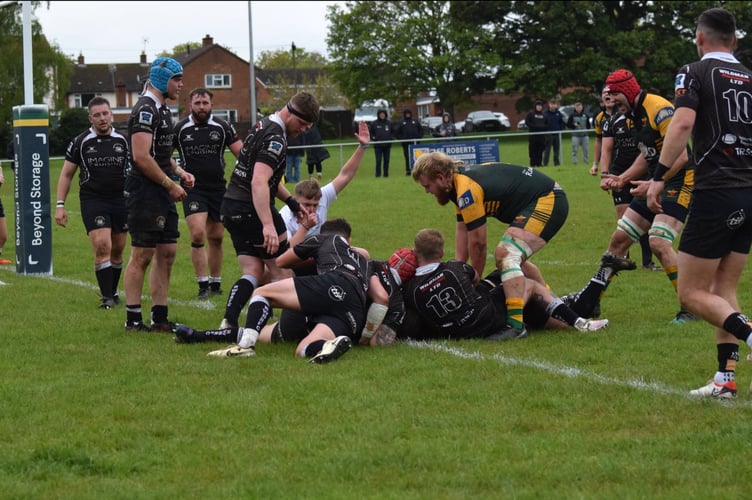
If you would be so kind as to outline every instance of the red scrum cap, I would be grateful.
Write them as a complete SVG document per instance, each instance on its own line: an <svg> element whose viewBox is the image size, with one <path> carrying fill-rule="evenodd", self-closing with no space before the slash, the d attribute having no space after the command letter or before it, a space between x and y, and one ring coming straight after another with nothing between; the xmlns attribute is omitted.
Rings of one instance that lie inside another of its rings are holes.
<svg viewBox="0 0 752 500"><path fill-rule="evenodd" d="M631 71L624 69L620 69L610 73L605 82L606 86L605 90L610 93L622 93L627 97L629 104L634 103L636 97L640 93L641 89L636 79Z"/></svg>

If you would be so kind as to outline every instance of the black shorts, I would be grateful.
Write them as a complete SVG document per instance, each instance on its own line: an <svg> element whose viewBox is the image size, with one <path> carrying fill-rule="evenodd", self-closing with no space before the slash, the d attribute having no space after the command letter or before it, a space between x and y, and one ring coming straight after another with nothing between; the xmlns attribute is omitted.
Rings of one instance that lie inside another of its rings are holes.
<svg viewBox="0 0 752 500"><path fill-rule="evenodd" d="M272 334L272 342L299 342L309 334L307 317L303 312L286 309L283 309L280 313L279 321L274 326Z"/></svg>
<svg viewBox="0 0 752 500"><path fill-rule="evenodd" d="M661 198L663 213L670 216L683 223L686 220L689 206L692 198L692 193L694 185L694 170L688 170L683 172L669 180L665 185ZM630 203L629 207L645 219L652 223L656 214L649 209L645 198L634 198Z"/></svg>
<svg viewBox="0 0 752 500"><path fill-rule="evenodd" d="M221 206L225 189L209 191L191 189L186 191L187 195L182 202L184 214L186 218L191 215L198 213L207 213L210 220L218 222L221 220L220 217Z"/></svg>
<svg viewBox="0 0 752 500"><path fill-rule="evenodd" d="M630 204L634 197L630 192L631 186L630 187L626 187L620 190L612 190L611 193L614 205L615 206Z"/></svg>
<svg viewBox="0 0 752 500"><path fill-rule="evenodd" d="M158 244L167 244L176 243L180 235L178 229L178 215L175 203L164 188L146 179L129 176L126 180L126 204L128 211L128 229L131 236L131 244L135 247L153 248Z"/></svg>
<svg viewBox="0 0 752 500"><path fill-rule="evenodd" d="M748 254L752 243L752 221L746 216L752 213L752 188L747 188L698 191L694 192L687 222L679 243L679 251L697 257L711 259L721 258L732 252Z"/></svg>
<svg viewBox="0 0 752 500"><path fill-rule="evenodd" d="M302 310L307 316L310 322L315 324L322 323L330 327L336 336L346 335L357 343L360 338L366 319L366 295L359 281L355 276L336 271L314 276L293 277L297 295Z"/></svg>
<svg viewBox="0 0 752 500"><path fill-rule="evenodd" d="M112 233L120 233L128 231L128 211L123 197L112 197L110 198L92 198L80 200L81 216L87 234L92 230L104 228L111 228Z"/></svg>
<svg viewBox="0 0 752 500"><path fill-rule="evenodd" d="M0 202L0 218L4 218L5 216L4 208L3 207L1 199Z"/></svg>
<svg viewBox="0 0 752 500"><path fill-rule="evenodd" d="M263 248L263 227L255 212L242 212L236 209L240 206L247 210L247 205L237 201L224 199L222 204L221 219L231 238L236 255L246 255L266 259L276 258L289 248L289 243L286 237L284 241L280 240L278 252L270 254ZM283 219L276 209L272 209L271 212L277 233L280 237L286 233L286 227Z"/></svg>

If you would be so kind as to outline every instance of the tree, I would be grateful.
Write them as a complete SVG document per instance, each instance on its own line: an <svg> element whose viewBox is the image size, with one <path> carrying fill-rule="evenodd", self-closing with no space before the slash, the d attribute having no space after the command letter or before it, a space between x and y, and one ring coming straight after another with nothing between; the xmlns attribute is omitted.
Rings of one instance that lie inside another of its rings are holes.
<svg viewBox="0 0 752 500"><path fill-rule="evenodd" d="M10 3L0 8L0 48L0 122L0 144L5 144L12 139L12 107L25 104L24 78L22 7L20 3ZM64 107L66 91L69 87L74 65L56 45L51 45L43 34L38 21L32 20L33 97L34 103L42 103L48 94L52 99L52 108L59 109ZM32 2L32 9L38 8L42 2Z"/></svg>
<svg viewBox="0 0 752 500"><path fill-rule="evenodd" d="M421 91L435 90L445 109L451 110L454 105L468 102L473 94L495 89L497 69L502 61L500 54L503 48L495 45L494 28L495 21L486 13L493 12L502 19L511 2L486 2L482 4L470 2L455 2L365 1L346 3L347 12L337 5L328 6L327 18L331 25L327 41L332 60L330 67L332 77L352 103L382 97L394 102L417 97Z"/></svg>
<svg viewBox="0 0 752 500"><path fill-rule="evenodd" d="M445 110L468 101L471 95L490 90L524 94L517 109L528 109L534 97L550 97L566 92L565 102L598 96L606 76L615 69L626 68L633 71L644 88L670 98L673 92L673 77L680 65L695 60L697 56L693 41L697 17L703 11L720 3L704 1L608 1L433 1L415 2L373 1L347 2L344 9L336 5L328 7L327 19L332 24L327 38L333 77L350 100L356 102L375 97L386 97L394 101L417 96L420 91L435 90ZM752 3L739 1L720 2L736 16L740 37L737 57L749 67L752 62L752 41L745 37L744 28L752 23Z"/></svg>

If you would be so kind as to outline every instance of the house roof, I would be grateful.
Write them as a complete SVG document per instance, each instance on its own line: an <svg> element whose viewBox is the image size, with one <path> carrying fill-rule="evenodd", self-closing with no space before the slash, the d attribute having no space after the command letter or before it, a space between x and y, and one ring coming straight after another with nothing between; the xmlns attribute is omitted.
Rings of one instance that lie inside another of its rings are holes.
<svg viewBox="0 0 752 500"><path fill-rule="evenodd" d="M148 78L149 66L145 61L145 54L141 59L145 62L139 63L95 64L84 64L83 56L79 56L78 62L74 67L74 71L71 77L69 93L94 93L115 92L118 86L124 85L127 92L140 92L144 81Z"/></svg>
<svg viewBox="0 0 752 500"><path fill-rule="evenodd" d="M145 53L141 53L139 63L97 64L85 64L84 55L79 55L77 62L74 66L74 71L71 77L71 83L68 93L94 93L115 92L120 85L124 85L126 92L140 93L144 82L148 77L151 62L147 62ZM202 46L179 53L172 56L185 67L189 66L192 62L213 49L220 49L248 65L248 62L220 45L214 43L213 38L207 34L202 41Z"/></svg>

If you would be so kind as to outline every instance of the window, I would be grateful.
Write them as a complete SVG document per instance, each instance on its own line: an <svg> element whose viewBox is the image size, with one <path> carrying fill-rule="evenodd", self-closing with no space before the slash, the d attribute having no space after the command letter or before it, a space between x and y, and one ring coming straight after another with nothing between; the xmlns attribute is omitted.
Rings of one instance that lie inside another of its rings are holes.
<svg viewBox="0 0 752 500"><path fill-rule="evenodd" d="M237 110L233 109L232 110L216 109L212 109L212 114L213 116L224 120L232 124L237 124Z"/></svg>
<svg viewBox="0 0 752 500"><path fill-rule="evenodd" d="M82 94L73 94L73 108L82 108L87 107L90 100L96 96L101 96L101 93L86 93Z"/></svg>
<svg viewBox="0 0 752 500"><path fill-rule="evenodd" d="M232 86L231 81L231 74L206 74L205 77L205 86L208 88L229 88Z"/></svg>

